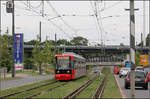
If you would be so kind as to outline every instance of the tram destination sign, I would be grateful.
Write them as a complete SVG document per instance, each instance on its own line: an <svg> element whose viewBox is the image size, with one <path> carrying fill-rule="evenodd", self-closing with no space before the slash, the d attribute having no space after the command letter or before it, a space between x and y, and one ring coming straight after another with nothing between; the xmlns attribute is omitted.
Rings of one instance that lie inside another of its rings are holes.
<svg viewBox="0 0 150 99"><path fill-rule="evenodd" d="M58 56L57 59L62 60L68 60L70 58L67 56Z"/></svg>

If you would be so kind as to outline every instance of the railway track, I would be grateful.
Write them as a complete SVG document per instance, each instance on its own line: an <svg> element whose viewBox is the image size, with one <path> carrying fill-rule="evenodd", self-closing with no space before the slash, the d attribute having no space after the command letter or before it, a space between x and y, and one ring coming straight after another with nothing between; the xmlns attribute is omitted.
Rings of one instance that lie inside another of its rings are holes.
<svg viewBox="0 0 150 99"><path fill-rule="evenodd" d="M57 80L44 84L42 84L38 86L27 89L16 92L5 95L4 96L0 96L0 99L8 98L8 97L16 95L22 93L33 90L46 86L51 85L49 84L53 84L57 82Z"/></svg>
<svg viewBox="0 0 150 99"><path fill-rule="evenodd" d="M93 99L100 99L101 98L104 91L104 88L107 80L107 76L105 76L103 80L100 84L98 88L97 88L95 93L92 98Z"/></svg>
<svg viewBox="0 0 150 99"><path fill-rule="evenodd" d="M44 94L53 90L60 87L65 85L69 83L70 82L66 82L64 83L63 83L54 87L50 88L47 90L38 92L32 95L25 98L26 99L32 99L32 98L43 94L44 92Z"/></svg>
<svg viewBox="0 0 150 99"><path fill-rule="evenodd" d="M91 84L92 84L93 81L97 79L99 75L96 75L96 76L89 80L78 88L63 98L66 99L74 99L79 93L80 95L80 91L81 92Z"/></svg>

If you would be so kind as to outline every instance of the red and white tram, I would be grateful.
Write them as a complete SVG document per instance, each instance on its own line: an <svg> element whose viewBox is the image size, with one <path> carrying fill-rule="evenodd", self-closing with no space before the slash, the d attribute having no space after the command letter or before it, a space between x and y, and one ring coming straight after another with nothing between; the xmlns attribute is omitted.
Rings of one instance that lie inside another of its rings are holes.
<svg viewBox="0 0 150 99"><path fill-rule="evenodd" d="M77 54L70 52L66 52L61 55L57 55L55 56L56 62L55 74L55 78L58 80L70 80L78 78L82 76L86 75L86 71L85 58L84 58L81 56Z"/></svg>

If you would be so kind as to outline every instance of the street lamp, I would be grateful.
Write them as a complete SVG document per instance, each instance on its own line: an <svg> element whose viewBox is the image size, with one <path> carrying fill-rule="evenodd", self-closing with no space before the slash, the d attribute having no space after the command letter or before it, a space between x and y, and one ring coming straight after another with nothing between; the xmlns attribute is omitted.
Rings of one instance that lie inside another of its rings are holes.
<svg viewBox="0 0 150 99"><path fill-rule="evenodd" d="M7 13L12 13L12 35L13 39L12 46L13 44L12 49L12 57L13 55L12 62L12 77L15 77L15 68L14 55L14 41L15 27L15 15L14 17L15 13L14 9L15 10L14 4L14 0L8 0L6 4L6 9Z"/></svg>

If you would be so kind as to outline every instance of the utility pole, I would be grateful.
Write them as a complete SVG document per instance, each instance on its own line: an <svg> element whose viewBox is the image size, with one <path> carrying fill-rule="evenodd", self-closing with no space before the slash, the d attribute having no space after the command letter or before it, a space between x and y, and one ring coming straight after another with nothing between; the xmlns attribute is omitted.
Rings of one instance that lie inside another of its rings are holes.
<svg viewBox="0 0 150 99"><path fill-rule="evenodd" d="M141 32L141 49L143 46L143 34Z"/></svg>
<svg viewBox="0 0 150 99"><path fill-rule="evenodd" d="M48 37L50 36L46 36L46 43L48 41Z"/></svg>
<svg viewBox="0 0 150 99"><path fill-rule="evenodd" d="M134 8L134 0L130 0L130 55L131 69L131 98L135 98L135 23Z"/></svg>
<svg viewBox="0 0 150 99"><path fill-rule="evenodd" d="M14 41L15 27L15 15L14 17L15 13L15 6L14 8L15 4L14 6L14 0L8 0L6 3L6 9L7 13L12 13L12 38L13 36L12 45L12 77L15 77L15 65L14 52Z"/></svg>
<svg viewBox="0 0 150 99"><path fill-rule="evenodd" d="M130 11L130 55L131 69L131 86L130 84L131 88L131 98L134 98L135 96L135 20L134 11L136 10L140 10L137 8L138 9L134 9L134 0L130 0L130 9L126 9L124 10Z"/></svg>
<svg viewBox="0 0 150 99"><path fill-rule="evenodd" d="M42 0L42 17L44 17L44 0Z"/></svg>
<svg viewBox="0 0 150 99"><path fill-rule="evenodd" d="M40 20L39 27L39 35L40 37L39 36L40 46L40 53L41 51L41 22ZM39 69L39 73L41 76L42 72L41 61L40 59Z"/></svg>
<svg viewBox="0 0 150 99"><path fill-rule="evenodd" d="M141 53L144 53L142 52L143 44L143 34L141 32Z"/></svg>
<svg viewBox="0 0 150 99"><path fill-rule="evenodd" d="M149 41L149 49L150 47L150 39ZM149 37L150 35L150 28L149 29ZM150 17L149 19L149 24L150 22ZM150 0L149 1L149 6L150 4ZM150 5L149 8L150 10ZM148 25L150 26L150 24ZM150 52L150 51L149 50L149 52Z"/></svg>
<svg viewBox="0 0 150 99"><path fill-rule="evenodd" d="M146 47L146 42L145 29L146 31L145 23L146 19L145 21L145 0L143 0L143 46Z"/></svg>
<svg viewBox="0 0 150 99"><path fill-rule="evenodd" d="M55 32L55 49L57 45L57 34Z"/></svg>
<svg viewBox="0 0 150 99"><path fill-rule="evenodd" d="M2 31L1 26L1 0L0 1L0 63L1 63L1 29ZM1 68L1 64L0 64L0 68ZM1 74L0 72L0 76L1 78Z"/></svg>
<svg viewBox="0 0 150 99"><path fill-rule="evenodd" d="M14 2L14 0L12 0L12 4L13 8L11 9L13 9L12 14L12 32L13 40L12 44L13 42L12 51L13 58L12 63L12 77L15 77L15 67L14 54L14 41L15 27L15 10L14 5L15 7Z"/></svg>
<svg viewBox="0 0 150 99"><path fill-rule="evenodd" d="M150 39L149 41L149 49L150 47ZM150 28L149 29L149 37L150 35ZM150 22L150 17L149 19L149 24ZM150 0L149 1L149 6L150 4ZM150 10L150 5L149 8ZM150 26L150 24L148 25Z"/></svg>
<svg viewBox="0 0 150 99"><path fill-rule="evenodd" d="M57 52L57 48L56 50L57 42L57 34L55 32L55 55Z"/></svg>

